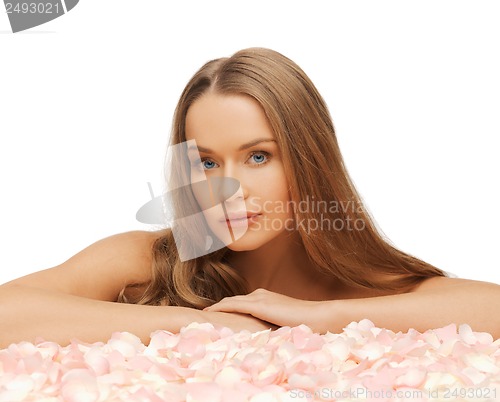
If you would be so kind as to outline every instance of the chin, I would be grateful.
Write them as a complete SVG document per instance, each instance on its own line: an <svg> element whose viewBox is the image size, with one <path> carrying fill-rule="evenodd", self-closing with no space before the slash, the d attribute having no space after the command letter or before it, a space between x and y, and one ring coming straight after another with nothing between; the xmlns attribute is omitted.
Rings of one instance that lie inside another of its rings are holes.
<svg viewBox="0 0 500 402"><path fill-rule="evenodd" d="M258 249L262 244L257 244L254 242L241 242L240 239L226 246L226 247L232 251L238 252L245 251L250 251Z"/></svg>
<svg viewBox="0 0 500 402"><path fill-rule="evenodd" d="M239 251L249 251L256 250L263 246L267 244L277 237L278 237L279 233L269 233L269 232L265 234L256 232L246 232L242 237L226 246L229 249L236 252Z"/></svg>

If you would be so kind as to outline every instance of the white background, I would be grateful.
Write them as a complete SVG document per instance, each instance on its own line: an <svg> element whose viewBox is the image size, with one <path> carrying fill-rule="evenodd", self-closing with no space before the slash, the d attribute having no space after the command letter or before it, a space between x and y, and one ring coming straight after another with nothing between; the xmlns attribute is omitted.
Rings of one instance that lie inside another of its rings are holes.
<svg viewBox="0 0 500 402"><path fill-rule="evenodd" d="M82 0L71 12L53 21L21 33L12 34L4 8L0 13L0 282L59 264L98 239L129 230L153 230L135 220L136 210L150 199L147 181L160 193L163 163L173 110L185 83L204 62L252 46L272 47L296 61L313 80L329 105L347 167L378 225L397 247L461 277L500 283L498 254L500 193L498 189L500 112L500 7L496 1L266 1L238 2L232 1Z"/></svg>

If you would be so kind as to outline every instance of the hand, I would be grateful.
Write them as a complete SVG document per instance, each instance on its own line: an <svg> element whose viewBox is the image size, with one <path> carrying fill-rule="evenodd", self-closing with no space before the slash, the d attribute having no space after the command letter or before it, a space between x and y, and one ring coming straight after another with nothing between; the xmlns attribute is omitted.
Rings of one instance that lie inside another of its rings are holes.
<svg viewBox="0 0 500 402"><path fill-rule="evenodd" d="M317 301L310 301L297 299L263 289L258 289L247 295L242 295L227 297L203 310L207 312L216 312L245 313L264 321L280 326L288 326L292 327L304 324L310 327L313 331L322 333L326 332L327 316L330 310L326 308L329 302Z"/></svg>
<svg viewBox="0 0 500 402"><path fill-rule="evenodd" d="M202 321L211 323L215 326L213 327L222 326L232 329L235 333L243 330L248 330L251 332L256 332L269 329L274 330L278 328L277 326L247 314L233 313L213 311L208 311L199 311L202 317Z"/></svg>

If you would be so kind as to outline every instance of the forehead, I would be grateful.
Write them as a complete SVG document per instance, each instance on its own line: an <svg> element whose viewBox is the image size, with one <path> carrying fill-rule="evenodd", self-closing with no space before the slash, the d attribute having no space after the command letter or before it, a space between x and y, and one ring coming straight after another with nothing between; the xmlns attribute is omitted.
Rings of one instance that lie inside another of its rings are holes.
<svg viewBox="0 0 500 402"><path fill-rule="evenodd" d="M273 133L263 109L257 101L248 95L223 95L212 93L207 93L194 102L187 111L185 130L186 140L195 139L199 144L208 146L213 143L222 142L237 144L248 142L258 137L263 138L274 139Z"/></svg>

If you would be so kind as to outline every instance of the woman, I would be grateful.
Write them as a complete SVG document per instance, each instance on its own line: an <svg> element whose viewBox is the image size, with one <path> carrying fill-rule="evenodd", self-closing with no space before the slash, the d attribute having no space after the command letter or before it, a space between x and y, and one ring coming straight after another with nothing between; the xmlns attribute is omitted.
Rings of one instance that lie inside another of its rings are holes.
<svg viewBox="0 0 500 402"><path fill-rule="evenodd" d="M493 318L493 306L500 305L500 286L496 284L448 277L445 272L395 248L378 232L347 172L336 140L334 127L325 103L308 77L295 63L278 53L267 49L254 48L240 51L231 57L208 62L191 79L181 96L174 117L172 137L173 158L168 166L170 195L175 219L169 228L155 232L136 231L119 234L100 240L58 266L17 279L0 287L0 318L8 330L0 333L0 347L21 340L34 340L38 336L64 344L75 337L88 342L107 339L113 331L131 331L147 343L151 332L157 329L176 331L193 321L208 322L233 328L254 330L304 323L317 332L340 332L349 322L369 318L378 326L398 331L413 328L423 331L452 323L467 323L476 331L490 332L495 338L500 337L500 318Z"/></svg>

